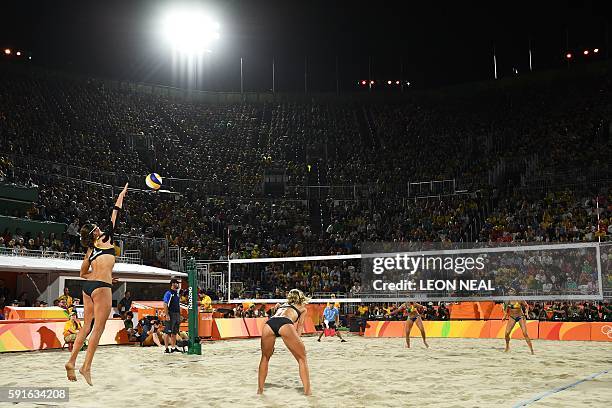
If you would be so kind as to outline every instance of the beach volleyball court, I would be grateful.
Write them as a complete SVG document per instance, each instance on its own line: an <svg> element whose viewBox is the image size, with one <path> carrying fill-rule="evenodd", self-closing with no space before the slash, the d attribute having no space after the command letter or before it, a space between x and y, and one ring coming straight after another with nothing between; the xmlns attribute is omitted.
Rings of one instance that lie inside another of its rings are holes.
<svg viewBox="0 0 612 408"><path fill-rule="evenodd" d="M396 407L419 406L452 407L512 407L522 402L612 368L612 347L609 343L562 341L534 341L536 356L531 356L524 341L512 340L510 354L503 354L503 339L464 339L430 338L431 349L425 349L418 337L412 340L413 349L406 349L402 338L366 338L348 335L348 343L340 343L337 338L325 338L319 344L314 337L304 337L308 354L313 392L313 397L303 397L296 362L279 338L271 363L264 396L256 395L258 366L260 354L259 339L205 342L201 355L164 355L161 349L119 346L101 347L94 362L93 373L94 388L89 387L81 377L76 384L66 381L63 365L69 353L60 351L5 354L2 359L4 369L0 374L0 384L9 386L70 387L70 402L65 406L76 407L160 406L164 405L225 407L230 406L273 407ZM612 400L612 371L553 394L528 405L535 407L609 407ZM33 406L24 403L13 406Z"/></svg>

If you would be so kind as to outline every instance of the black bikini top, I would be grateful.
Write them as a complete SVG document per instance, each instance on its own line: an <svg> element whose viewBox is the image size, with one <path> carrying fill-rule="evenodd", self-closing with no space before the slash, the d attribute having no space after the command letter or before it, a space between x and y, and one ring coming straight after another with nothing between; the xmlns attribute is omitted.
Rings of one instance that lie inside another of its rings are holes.
<svg viewBox="0 0 612 408"><path fill-rule="evenodd" d="M114 247L104 249L98 248L94 245L92 249L92 252L89 257L89 261L90 263L95 259L100 256L106 254L115 256L116 255ZM112 243L114 239L115 225L111 224L110 228L110 232L105 232L101 235L99 239L104 243L110 242ZM112 211L116 210L119 211L122 209L118 207L114 207Z"/></svg>
<svg viewBox="0 0 612 408"><path fill-rule="evenodd" d="M94 246L90 255L88 259L90 263L98 257L105 254L111 255L115 256L115 248L113 247L104 249L98 248Z"/></svg>
<svg viewBox="0 0 612 408"><path fill-rule="evenodd" d="M279 309L284 309L289 307L293 309L297 314L298 317L296 321L299 320L300 316L302 312L299 311L294 305L288 304L284 304L280 306L279 305Z"/></svg>

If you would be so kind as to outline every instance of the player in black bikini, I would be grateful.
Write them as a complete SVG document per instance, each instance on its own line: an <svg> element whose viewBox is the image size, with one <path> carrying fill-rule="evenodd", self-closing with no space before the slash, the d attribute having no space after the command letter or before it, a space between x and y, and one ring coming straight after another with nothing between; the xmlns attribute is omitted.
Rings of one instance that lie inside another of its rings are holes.
<svg viewBox="0 0 612 408"><path fill-rule="evenodd" d="M306 304L309 300L299 289L292 289L289 293L285 304L279 306L275 314L267 321L262 330L261 343L261 348L262 354L259 366L258 379L258 395L263 393L265 381L268 371L269 360L273 353L276 337L281 337L289 350L298 361L300 377L304 387L304 395L311 395L309 372L306 356L305 347L300 337L303 331L304 322L307 313Z"/></svg>
<svg viewBox="0 0 612 408"><path fill-rule="evenodd" d="M115 251L113 243L113 233L117 217L121 209L128 185L126 184L117 199L111 215L111 230L106 233L102 233L96 224L86 224L81 229L81 243L87 250L80 271L80 277L84 278L83 286L84 322L82 329L78 332L69 361L65 365L69 381L76 381L75 369L76 359L86 337L91 333L84 362L79 370L89 385L93 385L91 378L91 366L94 355L112 306L112 272L115 261Z"/></svg>

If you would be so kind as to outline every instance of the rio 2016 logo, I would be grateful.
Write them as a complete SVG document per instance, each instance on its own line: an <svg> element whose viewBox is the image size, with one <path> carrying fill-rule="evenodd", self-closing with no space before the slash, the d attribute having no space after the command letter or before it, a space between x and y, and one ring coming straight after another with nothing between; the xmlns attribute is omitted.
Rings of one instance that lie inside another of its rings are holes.
<svg viewBox="0 0 612 408"><path fill-rule="evenodd" d="M601 330L602 334L606 335L607 337L612 339L612 326L608 325L605 325L601 327Z"/></svg>
<svg viewBox="0 0 612 408"><path fill-rule="evenodd" d="M191 286L189 286L188 297L188 309L191 310L193 309L193 290Z"/></svg>

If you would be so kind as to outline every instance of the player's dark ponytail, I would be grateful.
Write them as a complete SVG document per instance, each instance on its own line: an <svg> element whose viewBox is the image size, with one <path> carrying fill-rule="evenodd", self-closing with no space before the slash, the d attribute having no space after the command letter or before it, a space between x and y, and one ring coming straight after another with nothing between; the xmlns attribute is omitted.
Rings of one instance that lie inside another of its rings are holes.
<svg viewBox="0 0 612 408"><path fill-rule="evenodd" d="M82 246L88 248L93 247L94 243L93 234L93 230L95 227L95 225L91 223L87 223L81 228L80 233L80 242Z"/></svg>

